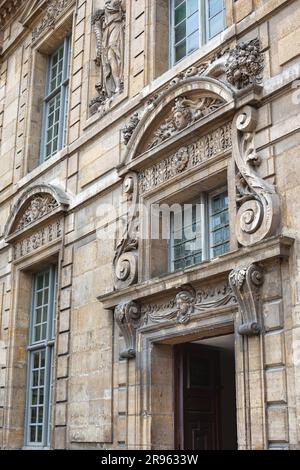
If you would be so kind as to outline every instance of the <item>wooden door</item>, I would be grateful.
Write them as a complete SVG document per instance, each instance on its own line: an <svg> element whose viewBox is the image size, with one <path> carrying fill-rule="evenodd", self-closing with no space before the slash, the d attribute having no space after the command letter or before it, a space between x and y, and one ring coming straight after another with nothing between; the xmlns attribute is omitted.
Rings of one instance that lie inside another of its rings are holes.
<svg viewBox="0 0 300 470"><path fill-rule="evenodd" d="M216 450L221 448L220 409L220 366L219 353L216 349L196 344L183 344L175 346L174 364L175 362L175 425L176 433L175 437L176 449L189 450Z"/></svg>

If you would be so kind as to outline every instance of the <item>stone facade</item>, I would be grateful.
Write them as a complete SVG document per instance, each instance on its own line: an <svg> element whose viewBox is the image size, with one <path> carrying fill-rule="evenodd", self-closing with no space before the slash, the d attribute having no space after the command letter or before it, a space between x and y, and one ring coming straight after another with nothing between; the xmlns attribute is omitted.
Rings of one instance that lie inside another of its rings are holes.
<svg viewBox="0 0 300 470"><path fill-rule="evenodd" d="M27 350L33 273L50 262L58 265L58 285L51 439L51 448L65 449L174 449L173 344L234 333L237 433L238 449L300 449L300 220L298 206L300 192L300 0L226 0L226 30L174 66L168 66L168 0L48 0L0 0L0 400L0 448L17 449L24 447L24 419L26 402ZM167 272L166 245L150 239L148 219L140 210L165 201L186 198L194 188L214 189L218 185L228 185L229 205L230 251L222 256L176 272ZM42 164L39 160L47 58L67 34L71 34L70 74L66 146ZM104 234L122 216L125 220L124 229L110 237ZM119 213L103 219L100 208L106 205L117 208Z"/></svg>

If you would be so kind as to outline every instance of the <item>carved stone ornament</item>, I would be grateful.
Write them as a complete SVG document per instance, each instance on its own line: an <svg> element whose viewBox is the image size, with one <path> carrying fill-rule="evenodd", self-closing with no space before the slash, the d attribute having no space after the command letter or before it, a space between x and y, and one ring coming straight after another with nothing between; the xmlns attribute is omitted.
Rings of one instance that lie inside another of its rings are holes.
<svg viewBox="0 0 300 470"><path fill-rule="evenodd" d="M125 145L127 145L135 129L139 123L140 119L139 118L139 114L136 112L131 116L129 121L122 129L123 137Z"/></svg>
<svg viewBox="0 0 300 470"><path fill-rule="evenodd" d="M54 26L58 18L72 0L52 0L47 7L45 14L38 26L33 29L32 34L32 39L35 40L40 36L43 31L50 28Z"/></svg>
<svg viewBox="0 0 300 470"><path fill-rule="evenodd" d="M29 225L48 214L54 210L59 206L58 202L49 194L42 194L38 195L31 200L29 206L25 211L23 215L18 222L15 229L15 232L22 230Z"/></svg>
<svg viewBox="0 0 300 470"><path fill-rule="evenodd" d="M196 291L191 285L186 285L182 286L178 294L166 304L153 305L149 305L142 307L142 314L145 315L144 322L160 323L171 320L175 320L176 323L181 324L189 322L193 313L206 311L220 307L225 306L231 302L236 302L235 297L230 286L227 283L222 285L213 287L208 289L201 289Z"/></svg>
<svg viewBox="0 0 300 470"><path fill-rule="evenodd" d="M117 290L134 284L137 280L138 243L138 214L136 214L136 210L138 195L137 175L134 173L130 173L126 177L123 183L123 199L125 211L125 218L124 229L116 248L113 264L114 278L114 285Z"/></svg>
<svg viewBox="0 0 300 470"><path fill-rule="evenodd" d="M263 283L263 274L261 268L252 263L249 267L234 269L229 276L229 282L238 303L242 319L242 323L238 330L240 334L249 336L258 335L261 330L259 315L259 308L260 304L259 299L259 289Z"/></svg>
<svg viewBox="0 0 300 470"><path fill-rule="evenodd" d="M140 326L141 311L139 305L132 301L128 303L123 303L119 305L115 308L115 319L125 340L126 350L120 353L120 358L134 358L136 355L136 329Z"/></svg>
<svg viewBox="0 0 300 470"><path fill-rule="evenodd" d="M150 149L156 146L192 124L202 118L213 112L222 106L225 103L220 99L209 97L204 97L197 99L193 99L185 97L177 97L175 100L169 117L165 121L154 133L154 137L151 141L148 147Z"/></svg>
<svg viewBox="0 0 300 470"><path fill-rule="evenodd" d="M225 68L227 81L239 90L253 84L260 84L262 80L262 73L264 66L264 58L261 50L259 38L255 38L255 39L237 44L235 48L230 51Z"/></svg>
<svg viewBox="0 0 300 470"><path fill-rule="evenodd" d="M124 53L125 31L125 20L126 4L125 0L106 0L104 8L96 11L92 18L92 23L96 37L96 57L95 62L99 69L100 78L95 87L99 95L90 102L90 110L92 114L98 111L105 112L106 105L111 101L113 97L123 91L124 81Z"/></svg>
<svg viewBox="0 0 300 470"><path fill-rule="evenodd" d="M208 159L231 149L232 144L231 137L231 122L201 137L195 142L179 148L175 153L170 155L152 166L141 171L138 176L140 194L143 194L175 177L181 173L197 166Z"/></svg>
<svg viewBox="0 0 300 470"><path fill-rule="evenodd" d="M232 130L232 138L233 154L237 169L236 184L237 201L236 234L239 243L244 246L248 246L252 244L260 241L274 234L278 228L280 220L279 198L273 185L267 182L257 174L256 168L260 163L260 159L256 152L254 142L255 130L257 123L257 110L250 106L246 106L238 112L233 121Z"/></svg>

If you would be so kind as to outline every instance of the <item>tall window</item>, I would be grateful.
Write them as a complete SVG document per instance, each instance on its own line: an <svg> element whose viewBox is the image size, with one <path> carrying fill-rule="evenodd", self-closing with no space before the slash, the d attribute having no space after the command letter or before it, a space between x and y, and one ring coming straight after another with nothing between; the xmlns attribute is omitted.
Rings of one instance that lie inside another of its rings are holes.
<svg viewBox="0 0 300 470"><path fill-rule="evenodd" d="M52 55L49 59L49 68L46 91L45 103L44 126L41 157L42 161L46 160L63 148L65 144L65 137L67 117L68 88L69 84L69 64L70 38L66 37L64 42Z"/></svg>
<svg viewBox="0 0 300 470"><path fill-rule="evenodd" d="M170 0L171 4L171 37L172 51L171 53L172 63L176 63L197 49L206 42L224 30L225 26L225 0Z"/></svg>
<svg viewBox="0 0 300 470"><path fill-rule="evenodd" d="M205 260L219 256L229 251L229 229L228 196L226 190L220 190L209 193L202 193L197 199L182 205L179 212L171 214L170 260L170 270L174 271L188 267L199 263Z"/></svg>
<svg viewBox="0 0 300 470"><path fill-rule="evenodd" d="M25 444L29 446L48 447L50 442L51 401L52 389L53 367L53 352L55 339L56 283L56 269L54 265L41 272L35 274L33 281L33 290L30 335L28 350L29 355L28 370L28 391L27 395L26 432Z"/></svg>

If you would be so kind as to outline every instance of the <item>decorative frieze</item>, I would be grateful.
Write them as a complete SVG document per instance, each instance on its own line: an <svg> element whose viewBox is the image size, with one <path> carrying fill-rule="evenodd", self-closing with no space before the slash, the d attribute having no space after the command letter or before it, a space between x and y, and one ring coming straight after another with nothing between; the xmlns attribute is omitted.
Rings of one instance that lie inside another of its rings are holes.
<svg viewBox="0 0 300 470"><path fill-rule="evenodd" d="M145 193L156 187L157 187L181 173L196 166L209 159L221 153L230 149L232 144L231 137L231 124L229 123L221 127L202 137L195 142L182 147L177 151L154 165L140 172L138 176L139 190L140 194Z"/></svg>
<svg viewBox="0 0 300 470"><path fill-rule="evenodd" d="M31 200L29 205L20 219L17 223L15 230L15 232L22 230L34 222L49 214L59 206L58 202L56 200L52 195L45 193L43 194L37 195Z"/></svg>
<svg viewBox="0 0 300 470"><path fill-rule="evenodd" d="M244 246L248 246L260 241L274 234L278 228L280 223L280 209L279 198L273 185L261 178L256 169L260 163L260 159L256 152L254 142L255 130L257 123L257 110L251 106L246 106L237 113L233 121L232 130L232 138L233 154L237 169L236 176L236 189L237 205L238 209L236 219L236 235L239 243Z"/></svg>
<svg viewBox="0 0 300 470"><path fill-rule="evenodd" d="M99 69L99 76L100 78L95 87L99 96L91 100L90 107L91 113L100 112L104 112L107 106L114 96L119 94L123 91L124 83L124 53L125 31L125 26L126 4L125 0L107 0L105 4L104 8L96 11L92 18L92 23L96 37L96 57L95 62Z"/></svg>
<svg viewBox="0 0 300 470"><path fill-rule="evenodd" d="M141 311L139 305L132 301L128 303L123 303L119 305L115 308L115 319L125 340L126 350L120 353L120 358L134 358L136 354L136 349L135 345L136 341L136 329L140 326Z"/></svg>
<svg viewBox="0 0 300 470"><path fill-rule="evenodd" d="M242 323L238 330L241 335L253 336L259 334L261 330L259 309L260 307L260 288L263 283L263 276L262 269L258 266L254 264L249 265L251 266L234 269L229 276L229 282L233 292L237 299L241 315Z"/></svg>
<svg viewBox="0 0 300 470"><path fill-rule="evenodd" d="M45 14L40 23L33 29L32 34L32 41L36 40L45 30L55 26L54 25L61 14L66 8L73 0L52 0L47 7Z"/></svg>
<svg viewBox="0 0 300 470"><path fill-rule="evenodd" d="M45 245L60 238L62 234L63 219L61 218L41 228L32 234L15 243L13 250L14 250L14 259L16 260L22 257L31 253Z"/></svg>
<svg viewBox="0 0 300 470"><path fill-rule="evenodd" d="M189 322L193 313L209 311L209 310L228 305L231 303L236 303L236 299L229 284L225 283L224 284L202 289L196 290L190 285L182 286L177 295L166 304L147 305L142 307L142 313L144 316L144 324L165 322L173 319L175 322L180 324Z"/></svg>
<svg viewBox="0 0 300 470"><path fill-rule="evenodd" d="M148 148L150 149L155 147L161 143L200 119L210 114L222 106L225 103L220 99L209 97L202 97L198 99L193 99L181 96L175 99L174 104L168 117L160 127L154 132L154 136L150 142Z"/></svg>

